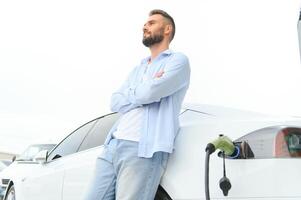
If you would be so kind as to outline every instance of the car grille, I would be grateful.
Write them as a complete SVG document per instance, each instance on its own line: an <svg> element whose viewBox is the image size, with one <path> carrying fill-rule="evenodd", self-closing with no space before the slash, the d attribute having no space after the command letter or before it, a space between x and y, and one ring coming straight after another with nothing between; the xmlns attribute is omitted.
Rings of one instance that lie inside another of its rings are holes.
<svg viewBox="0 0 301 200"><path fill-rule="evenodd" d="M7 185L9 183L9 179L2 179L2 183L3 185Z"/></svg>

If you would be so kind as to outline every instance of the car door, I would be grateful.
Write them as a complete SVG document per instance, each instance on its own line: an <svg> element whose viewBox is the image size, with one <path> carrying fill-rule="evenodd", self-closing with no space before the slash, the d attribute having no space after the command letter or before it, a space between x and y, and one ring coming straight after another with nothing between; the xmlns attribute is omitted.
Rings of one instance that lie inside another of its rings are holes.
<svg viewBox="0 0 301 200"><path fill-rule="evenodd" d="M47 162L38 166L31 174L21 180L23 188L22 187L22 192L24 199L31 200L58 200L62 199L62 192L64 177L66 161L73 154L77 152L84 139L89 131L97 124L98 118L80 127L73 132L69 135L58 145L51 151L47 159Z"/></svg>
<svg viewBox="0 0 301 200"><path fill-rule="evenodd" d="M67 159L69 160L65 162L65 173L63 187L63 200L82 200L85 194L89 187L89 184L92 178L94 171L95 167L95 163L97 156L101 153L103 148L103 144L108 133L112 126L116 122L120 115L116 113L104 116L98 120L97 124L91 130L86 136L78 150L78 153L74 154Z"/></svg>

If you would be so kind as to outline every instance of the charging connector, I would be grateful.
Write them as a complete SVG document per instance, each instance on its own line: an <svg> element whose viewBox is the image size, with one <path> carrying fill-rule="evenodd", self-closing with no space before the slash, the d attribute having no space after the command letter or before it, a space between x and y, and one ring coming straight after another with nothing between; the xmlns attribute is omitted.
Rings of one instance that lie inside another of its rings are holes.
<svg viewBox="0 0 301 200"><path fill-rule="evenodd" d="M240 148L235 146L233 142L228 137L223 135L219 135L219 137L210 143L207 144L205 151L206 151L205 170L205 190L206 200L210 200L209 185L209 165L210 155L218 149L222 151L223 155L224 163L224 176L220 181L220 186L223 191L223 195L227 196L229 189L230 191L231 185L230 180L226 177L225 168L225 156L227 156L231 158L235 158L239 156L240 152Z"/></svg>

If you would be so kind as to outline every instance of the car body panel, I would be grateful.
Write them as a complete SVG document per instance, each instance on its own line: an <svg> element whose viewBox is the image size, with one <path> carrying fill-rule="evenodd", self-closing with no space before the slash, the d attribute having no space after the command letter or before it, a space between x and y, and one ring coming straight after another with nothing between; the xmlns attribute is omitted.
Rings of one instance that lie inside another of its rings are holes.
<svg viewBox="0 0 301 200"><path fill-rule="evenodd" d="M71 156L69 156L68 160L64 162L68 163L65 168L65 172L63 192L63 199L83 199L83 196L88 189L89 185L88 183L92 178L94 172L96 161L97 156L102 152L104 146L100 146L95 148L89 149L85 151L79 152ZM79 162L83 157L86 159L82 161L84 162Z"/></svg>
<svg viewBox="0 0 301 200"><path fill-rule="evenodd" d="M61 167L65 164L59 161L57 162L41 164L38 164L34 171L32 173L28 174L21 179L21 184L16 188L16 194L20 193L24 199L38 200L45 199L43 200L57 199L61 199L62 194L62 190L64 175L64 171Z"/></svg>

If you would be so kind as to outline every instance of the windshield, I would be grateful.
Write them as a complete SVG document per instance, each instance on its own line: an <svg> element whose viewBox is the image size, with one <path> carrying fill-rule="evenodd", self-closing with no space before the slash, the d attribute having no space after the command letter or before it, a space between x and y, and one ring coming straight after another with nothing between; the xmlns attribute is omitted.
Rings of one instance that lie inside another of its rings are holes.
<svg viewBox="0 0 301 200"><path fill-rule="evenodd" d="M55 144L43 144L39 145L32 145L27 148L16 160L19 161L32 161L35 155L41 151L44 150L46 150L50 151L54 146L55 148Z"/></svg>

